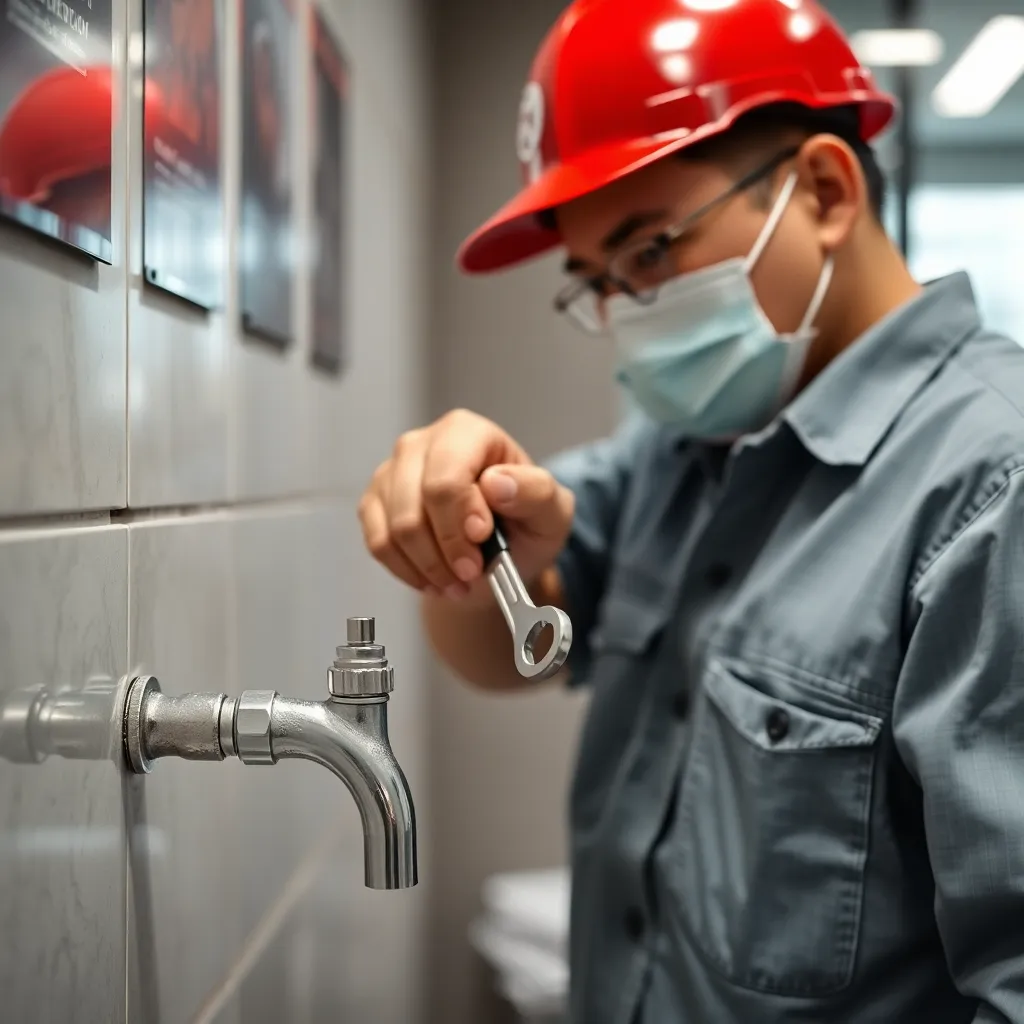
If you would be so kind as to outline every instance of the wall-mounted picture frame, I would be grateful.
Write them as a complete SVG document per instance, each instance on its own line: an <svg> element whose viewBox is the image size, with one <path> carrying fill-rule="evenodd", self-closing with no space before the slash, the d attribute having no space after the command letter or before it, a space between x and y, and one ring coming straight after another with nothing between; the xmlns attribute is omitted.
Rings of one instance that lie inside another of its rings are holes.
<svg viewBox="0 0 1024 1024"><path fill-rule="evenodd" d="M345 281L347 172L347 150L346 141L348 120L349 66L344 54L322 14L314 8L311 19L312 79L312 118L310 167L313 175L313 206L312 240L313 270L311 277L312 299L312 337L311 360L315 367L332 377L340 375L346 361L345 317L347 292Z"/></svg>
<svg viewBox="0 0 1024 1024"><path fill-rule="evenodd" d="M240 300L242 326L247 334L284 350L292 343L292 320L294 261L294 192L292 174L295 132L293 122L293 89L296 78L296 16L290 0L242 0L242 170L239 248Z"/></svg>
<svg viewBox="0 0 1024 1024"><path fill-rule="evenodd" d="M223 0L144 0L143 227L143 259L145 282L207 310L218 308L223 304L224 260L221 131L221 47L224 13Z"/></svg>
<svg viewBox="0 0 1024 1024"><path fill-rule="evenodd" d="M106 263L112 263L111 161L115 80L112 69L112 0L74 0L57 3L41 3L36 0L0 0L0 215Z"/></svg>

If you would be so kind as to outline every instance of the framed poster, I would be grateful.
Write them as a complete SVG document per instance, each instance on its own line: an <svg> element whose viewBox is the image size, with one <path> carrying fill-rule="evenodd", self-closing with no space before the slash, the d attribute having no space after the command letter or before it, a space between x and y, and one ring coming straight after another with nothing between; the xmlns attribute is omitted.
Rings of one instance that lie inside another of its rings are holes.
<svg viewBox="0 0 1024 1024"><path fill-rule="evenodd" d="M311 135L314 190L312 305L312 364L333 375L339 374L345 359L344 329L345 289L343 280L345 243L344 199L346 195L345 146L346 103L348 90L348 66L320 13L314 10L312 21L313 47L313 123Z"/></svg>
<svg viewBox="0 0 1024 1024"><path fill-rule="evenodd" d="M146 282L209 310L222 303L224 253L222 220L220 122L221 78L220 43L222 33L223 4L218 0L144 0L144 69L143 256Z"/></svg>
<svg viewBox="0 0 1024 1024"><path fill-rule="evenodd" d="M241 225L239 261L242 325L248 333L285 349L292 337L293 238L293 190L291 163L293 155L292 88L295 78L296 34L295 17L288 0L242 0L243 47L242 74L243 99Z"/></svg>
<svg viewBox="0 0 1024 1024"><path fill-rule="evenodd" d="M113 102L111 0L0 0L0 214L108 263L112 260L111 227L111 165Z"/></svg>

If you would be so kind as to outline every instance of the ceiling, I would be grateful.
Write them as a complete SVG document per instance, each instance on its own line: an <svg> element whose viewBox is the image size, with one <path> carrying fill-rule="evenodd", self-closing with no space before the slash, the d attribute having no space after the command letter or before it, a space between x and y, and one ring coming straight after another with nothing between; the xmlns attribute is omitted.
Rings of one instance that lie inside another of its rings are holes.
<svg viewBox="0 0 1024 1024"><path fill-rule="evenodd" d="M1020 79L988 116L977 118L943 118L931 110L930 97L931 91L968 43L989 20L1000 14L1024 15L1024 2L1020 0L918 0L919 10L916 27L932 29L944 40L944 53L940 62L932 67L912 69L913 79L917 95L911 111L915 133L920 143L926 146L962 148L983 146L1024 148L1024 78ZM847 32L852 33L863 29L892 27L887 0L823 0L824 4ZM893 88L893 74L886 69L876 69L877 78L884 88Z"/></svg>

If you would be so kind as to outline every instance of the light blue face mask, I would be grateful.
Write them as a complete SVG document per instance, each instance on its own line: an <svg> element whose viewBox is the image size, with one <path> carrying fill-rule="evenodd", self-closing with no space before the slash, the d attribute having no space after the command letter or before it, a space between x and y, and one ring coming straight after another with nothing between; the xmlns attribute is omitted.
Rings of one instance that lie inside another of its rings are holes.
<svg viewBox="0 0 1024 1024"><path fill-rule="evenodd" d="M679 428L688 437L707 440L728 440L765 427L793 395L814 333L813 325L832 278L833 260L828 256L803 322L795 333L780 336L763 311L748 276L770 240L792 196L797 180L795 172L787 181L748 259L732 259L671 280L659 290L656 301L645 307L627 296L614 296L607 304L608 323L619 348L617 377L639 407L657 421Z"/></svg>

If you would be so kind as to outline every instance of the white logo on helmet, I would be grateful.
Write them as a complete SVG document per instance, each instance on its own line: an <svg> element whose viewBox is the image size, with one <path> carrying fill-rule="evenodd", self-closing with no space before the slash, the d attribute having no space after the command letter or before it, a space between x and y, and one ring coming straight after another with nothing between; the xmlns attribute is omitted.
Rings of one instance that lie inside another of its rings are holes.
<svg viewBox="0 0 1024 1024"><path fill-rule="evenodd" d="M526 85L522 95L519 110L516 140L516 149L518 158L526 169L531 183L540 175L542 168L541 145L544 128L545 104L543 88L536 82L531 82Z"/></svg>

